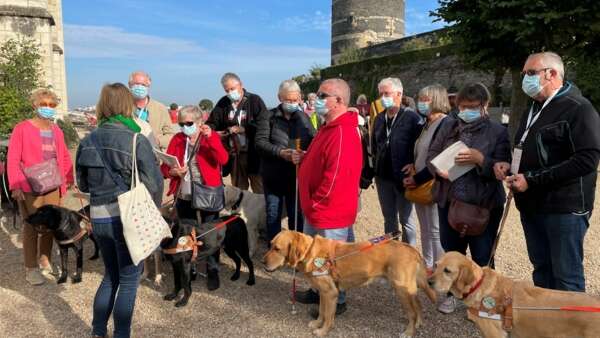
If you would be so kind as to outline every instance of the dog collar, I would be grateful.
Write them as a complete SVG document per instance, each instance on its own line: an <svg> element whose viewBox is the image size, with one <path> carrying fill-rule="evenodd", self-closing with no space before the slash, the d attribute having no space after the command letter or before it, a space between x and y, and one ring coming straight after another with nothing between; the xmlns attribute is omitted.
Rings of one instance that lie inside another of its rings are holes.
<svg viewBox="0 0 600 338"><path fill-rule="evenodd" d="M482 276L476 284L471 287L471 288L467 293L463 294L462 300L463 299L465 299L475 292L481 285L483 281L484 277L483 274Z"/></svg>

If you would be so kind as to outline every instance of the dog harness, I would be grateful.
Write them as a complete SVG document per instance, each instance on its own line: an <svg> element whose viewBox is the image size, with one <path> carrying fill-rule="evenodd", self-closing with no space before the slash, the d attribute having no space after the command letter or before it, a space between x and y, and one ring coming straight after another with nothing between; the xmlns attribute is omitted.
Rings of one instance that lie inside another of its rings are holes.
<svg viewBox="0 0 600 338"><path fill-rule="evenodd" d="M196 239L196 232L193 227L190 235L182 236L178 239L176 247L164 249L162 250L164 254L171 255L184 252L192 251L192 262L196 259L198 251L198 246L202 246L202 242Z"/></svg>
<svg viewBox="0 0 600 338"><path fill-rule="evenodd" d="M478 317L495 320L501 320L503 330L510 332L513 327L513 297L512 292L513 286L513 282L511 281L508 288L496 295L488 295L483 297L480 302L478 308L472 307L467 308L471 315ZM482 277L467 293L463 295L463 299L464 299L474 293L482 284L484 277Z"/></svg>
<svg viewBox="0 0 600 338"><path fill-rule="evenodd" d="M81 231L74 237L70 239L59 241L57 241L59 245L64 245L71 244L77 242L83 238L88 232L85 228L81 228Z"/></svg>

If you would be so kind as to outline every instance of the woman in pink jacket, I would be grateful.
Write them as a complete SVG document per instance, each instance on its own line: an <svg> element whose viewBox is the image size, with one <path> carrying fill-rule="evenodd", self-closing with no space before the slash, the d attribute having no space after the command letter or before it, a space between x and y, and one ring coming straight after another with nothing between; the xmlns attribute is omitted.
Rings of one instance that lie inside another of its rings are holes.
<svg viewBox="0 0 600 338"><path fill-rule="evenodd" d="M9 186L13 197L21 206L20 210L24 213L23 219L34 212L40 207L47 204L59 205L68 188L73 182L73 167L69 152L64 140L63 132L53 121L56 114L55 109L58 103L58 98L53 92L47 89L39 89L32 93L31 100L35 114L33 118L21 122L15 126L10 137L7 158L7 167ZM53 237L51 233L38 233L30 224L23 224L23 232L22 236L24 260L26 271L26 280L33 285L39 285L45 282L45 278L54 272L50 261ZM54 159L62 179L62 185L54 190L42 194L34 192L27 179L23 169L46 161L53 162Z"/></svg>

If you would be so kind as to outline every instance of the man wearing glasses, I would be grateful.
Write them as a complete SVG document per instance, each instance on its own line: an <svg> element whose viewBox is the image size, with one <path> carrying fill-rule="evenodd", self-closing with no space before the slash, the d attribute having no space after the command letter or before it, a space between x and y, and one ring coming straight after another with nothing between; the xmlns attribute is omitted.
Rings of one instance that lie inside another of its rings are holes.
<svg viewBox="0 0 600 338"><path fill-rule="evenodd" d="M551 52L531 54L524 65L522 87L523 91L533 99L530 109L523 116L515 137L515 145L512 164L498 163L495 168L496 176L501 180L509 171L513 174L505 179L515 194L516 205L520 212L530 261L533 265L533 281L536 286L554 289L574 291L586 291L583 267L583 244L594 202L598 163L600 156L600 119L596 110L573 83L564 81L564 65L559 55Z"/></svg>

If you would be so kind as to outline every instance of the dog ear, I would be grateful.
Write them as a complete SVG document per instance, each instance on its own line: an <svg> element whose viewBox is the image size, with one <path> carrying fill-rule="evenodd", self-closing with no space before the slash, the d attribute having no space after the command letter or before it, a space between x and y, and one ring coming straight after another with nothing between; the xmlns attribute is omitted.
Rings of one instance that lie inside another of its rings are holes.
<svg viewBox="0 0 600 338"><path fill-rule="evenodd" d="M456 289L462 294L469 292L470 286L474 283L475 279L474 273L472 268L469 262L465 262L459 266L459 273L456 279L454 284Z"/></svg>
<svg viewBox="0 0 600 338"><path fill-rule="evenodd" d="M290 266L295 268L298 264L304 257L308 248L308 244L304 234L291 232L289 233L293 235L293 239L290 242L287 259Z"/></svg>

